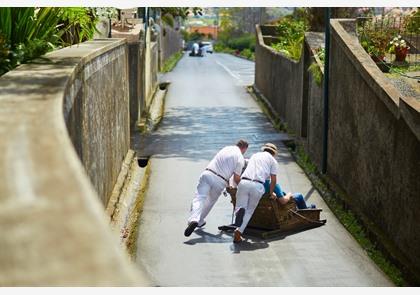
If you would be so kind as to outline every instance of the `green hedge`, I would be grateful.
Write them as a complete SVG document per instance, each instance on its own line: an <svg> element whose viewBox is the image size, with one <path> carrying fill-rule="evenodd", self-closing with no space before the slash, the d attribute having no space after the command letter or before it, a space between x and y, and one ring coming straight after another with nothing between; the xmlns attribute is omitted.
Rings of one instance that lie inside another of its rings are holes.
<svg viewBox="0 0 420 295"><path fill-rule="evenodd" d="M237 50L241 51L245 49L248 49L252 51L255 51L256 39L254 35L252 34L246 34L236 38L232 38L228 40L226 45L231 48Z"/></svg>

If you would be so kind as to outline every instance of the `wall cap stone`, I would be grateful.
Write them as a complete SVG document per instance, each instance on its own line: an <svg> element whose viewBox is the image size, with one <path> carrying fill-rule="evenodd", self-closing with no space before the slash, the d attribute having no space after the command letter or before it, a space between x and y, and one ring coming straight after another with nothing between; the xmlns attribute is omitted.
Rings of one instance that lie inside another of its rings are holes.
<svg viewBox="0 0 420 295"><path fill-rule="evenodd" d="M310 51L312 57L319 67L321 71L322 75L324 75L324 66L317 54L316 50L320 47L324 48L325 42L325 33L315 32L306 32L304 42ZM322 45L320 41L324 42L322 43Z"/></svg>
<svg viewBox="0 0 420 295"><path fill-rule="evenodd" d="M139 43L141 38L141 35L144 34L144 24L135 24L133 28L128 31L122 31L118 30L114 27L111 32L111 36L114 38L121 38L126 39L128 43Z"/></svg>

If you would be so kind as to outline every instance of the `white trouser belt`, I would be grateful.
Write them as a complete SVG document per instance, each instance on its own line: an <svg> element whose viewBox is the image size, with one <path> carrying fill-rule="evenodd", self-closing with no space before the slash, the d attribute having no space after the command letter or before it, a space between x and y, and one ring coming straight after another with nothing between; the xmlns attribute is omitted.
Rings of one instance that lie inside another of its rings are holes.
<svg viewBox="0 0 420 295"><path fill-rule="evenodd" d="M251 181L260 183L264 185L264 182L260 181L261 180L256 180L245 177L242 177L242 179Z"/></svg>

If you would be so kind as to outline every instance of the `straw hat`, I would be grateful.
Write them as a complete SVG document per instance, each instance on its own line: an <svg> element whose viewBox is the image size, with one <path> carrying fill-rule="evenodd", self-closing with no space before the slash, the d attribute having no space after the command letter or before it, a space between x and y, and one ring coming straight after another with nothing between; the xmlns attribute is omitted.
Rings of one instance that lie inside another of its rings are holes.
<svg viewBox="0 0 420 295"><path fill-rule="evenodd" d="M268 150L274 153L274 156L276 156L278 151L277 146L272 143L268 143L264 144L261 148L261 152L262 151Z"/></svg>

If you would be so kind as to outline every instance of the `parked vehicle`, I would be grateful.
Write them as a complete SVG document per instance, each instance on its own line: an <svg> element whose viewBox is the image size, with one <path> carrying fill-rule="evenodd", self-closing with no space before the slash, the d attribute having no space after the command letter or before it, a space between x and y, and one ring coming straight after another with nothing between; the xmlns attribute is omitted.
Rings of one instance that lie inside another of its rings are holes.
<svg viewBox="0 0 420 295"><path fill-rule="evenodd" d="M204 42L200 42L202 43L202 47L204 47L205 51L205 52L212 53L213 53L213 44L211 42L207 41L202 41Z"/></svg>

